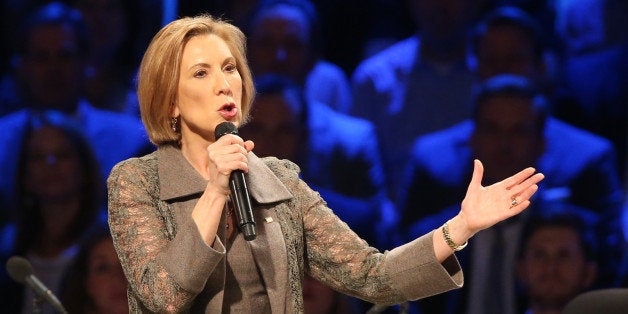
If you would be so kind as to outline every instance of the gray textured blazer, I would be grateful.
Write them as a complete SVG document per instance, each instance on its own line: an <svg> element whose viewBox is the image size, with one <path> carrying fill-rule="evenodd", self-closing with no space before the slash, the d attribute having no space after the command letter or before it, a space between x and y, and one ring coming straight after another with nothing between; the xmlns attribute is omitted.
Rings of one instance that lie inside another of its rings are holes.
<svg viewBox="0 0 628 314"><path fill-rule="evenodd" d="M393 304L425 297L463 286L462 272L455 255L440 264L433 253L432 232L398 248L381 253L361 239L327 207L325 201L299 178L299 168L291 162L274 158L259 158L250 152L247 179L254 206L253 212L256 220L257 239L247 242L252 251L256 265L265 284L273 313L303 313L303 302L301 281L305 273L341 292L378 304ZM216 313L222 311L227 251L223 243L225 228L219 228L218 235L212 247L204 243L191 216L192 209L208 184L186 160L178 148L164 144L155 152L140 158L128 159L115 166L108 179L109 223L116 248L129 283L128 295L131 312L197 312Z"/></svg>

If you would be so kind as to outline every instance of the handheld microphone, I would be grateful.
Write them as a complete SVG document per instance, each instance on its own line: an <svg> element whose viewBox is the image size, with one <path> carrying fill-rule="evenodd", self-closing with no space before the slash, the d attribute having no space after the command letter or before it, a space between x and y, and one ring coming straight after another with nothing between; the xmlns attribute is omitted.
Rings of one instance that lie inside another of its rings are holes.
<svg viewBox="0 0 628 314"><path fill-rule="evenodd" d="M235 206L235 211L238 227L244 235L245 240L250 241L255 239L256 237L255 223L252 211L252 207L244 172L241 170L235 170L231 172L230 177L229 185L231 193L231 197ZM215 133L215 139L217 140L225 134L231 134L238 135L237 129L233 123L229 122L223 122L216 126Z"/></svg>
<svg viewBox="0 0 628 314"><path fill-rule="evenodd" d="M67 312L53 292L44 285L33 273L33 268L28 260L19 256L13 256L6 262L6 268L11 278L16 281L23 284L28 284L35 293L37 295L52 305L58 312L67 314Z"/></svg>

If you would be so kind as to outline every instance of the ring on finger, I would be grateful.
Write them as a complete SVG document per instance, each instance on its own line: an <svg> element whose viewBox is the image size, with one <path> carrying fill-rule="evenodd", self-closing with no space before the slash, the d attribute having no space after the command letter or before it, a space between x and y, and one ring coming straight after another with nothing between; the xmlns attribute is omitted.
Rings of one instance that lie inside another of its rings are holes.
<svg viewBox="0 0 628 314"><path fill-rule="evenodd" d="M519 204L517 198L515 197L513 197L511 201L510 208L512 208L518 205Z"/></svg>

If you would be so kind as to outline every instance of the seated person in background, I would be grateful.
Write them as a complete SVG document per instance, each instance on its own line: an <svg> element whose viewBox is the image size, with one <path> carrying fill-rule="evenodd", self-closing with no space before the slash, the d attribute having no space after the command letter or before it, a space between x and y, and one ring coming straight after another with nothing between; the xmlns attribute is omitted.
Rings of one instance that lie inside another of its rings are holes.
<svg viewBox="0 0 628 314"><path fill-rule="evenodd" d="M17 62L18 80L22 109L0 118L0 160L0 194L4 194L6 198L13 194L12 180L15 176L15 171L18 158L16 149L19 145L18 141L28 124L29 112L57 110L73 118L82 130L94 152L101 167L100 177L106 178L114 164L122 160L153 149L146 136L141 122L138 118L123 114L95 108L84 99L84 86L89 37L85 30L85 24L79 12L63 3L52 2L32 13L21 28Z"/></svg>
<svg viewBox="0 0 628 314"><path fill-rule="evenodd" d="M525 213L502 222L478 236L460 255L461 264L469 269L463 289L417 301L413 306L419 307L421 313L446 313L450 314L465 313L491 313L510 314L523 313L529 307L538 307L542 302L545 308L553 304L563 306L571 298L581 292L600 285L597 261L606 257L596 255L600 246L604 244L604 240L596 237L594 232L599 220L599 215L588 209L580 207L558 200L536 200ZM454 205L415 224L412 233L429 228L456 210ZM522 263L526 253L522 251L523 242L527 242L529 248L539 255L546 253L551 255L552 260L542 270L531 258ZM537 233L536 223L547 237L547 226L555 239L545 241L541 248L536 238L530 237L531 230ZM562 230L554 231L556 226L577 229L576 241L581 241L572 246L567 242L573 240L564 234ZM546 291L545 300L538 299L538 295L534 296L535 300L527 293L536 293L548 287L556 294ZM523 269L528 269L527 277L521 277ZM551 311L531 313L556 313ZM541 275L546 276L544 280L537 277ZM534 279L531 269L536 270ZM573 256L581 252L582 256Z"/></svg>
<svg viewBox="0 0 628 314"><path fill-rule="evenodd" d="M147 10L141 2L148 2L143 0L78 0L73 2L84 17L90 36L90 54L88 62L88 73L85 80L85 96L93 107L115 111L122 111L127 100L127 94L134 89L134 76L143 52L148 43L147 33L152 34L158 30L162 10ZM155 1L161 8L161 1Z"/></svg>
<svg viewBox="0 0 628 314"><path fill-rule="evenodd" d="M340 112L348 112L352 100L349 80L346 74L339 66L321 59L322 43L316 8L309 0L262 0L255 11L248 28L245 32L249 38L249 57L253 73L257 75L272 73L276 73L288 76L295 82L303 87L306 98L323 103Z"/></svg>
<svg viewBox="0 0 628 314"><path fill-rule="evenodd" d="M1 255L2 266L11 255L20 255L29 260L33 267L34 274L56 295L59 291L62 275L74 259L79 240L97 221L99 212L104 218L104 189L98 165L88 143L74 122L58 112L46 112L33 115L29 121L29 126L18 146L19 162L15 179L16 193L14 206L15 222L7 225L0 232ZM0 308L9 313L28 313L35 312L32 289L9 280L4 273L0 279ZM44 313L53 309L44 304L41 309Z"/></svg>
<svg viewBox="0 0 628 314"><path fill-rule="evenodd" d="M109 229L104 225L92 228L91 233L81 244L74 262L65 274L62 283L60 300L69 313L85 313L118 314L129 313L127 297L127 281L113 244Z"/></svg>
<svg viewBox="0 0 628 314"><path fill-rule="evenodd" d="M536 18L519 8L510 6L503 6L490 11L473 27L470 37L472 55L470 65L478 80L482 81L500 74L512 74L524 76L535 82L543 92L554 101L557 101L553 97L566 97L556 84L554 75L556 65L550 62L555 55L554 47L550 46L545 30Z"/></svg>
<svg viewBox="0 0 628 314"><path fill-rule="evenodd" d="M468 42L467 35L470 25L477 15L484 1L407 0L408 9L417 23L417 30L415 35L392 45L360 63L352 75L353 104L349 113L366 119L374 123L379 141L387 182L389 197L396 199L404 165L411 150L413 140L421 135L448 127L469 117L469 109L467 105L475 79L467 64Z"/></svg>
<svg viewBox="0 0 628 314"><path fill-rule="evenodd" d="M280 75L269 74L258 77L255 82L257 94L252 106L250 121L242 127L240 134L245 139L254 141L256 154L261 157L272 156L282 159L288 159L300 166L302 179L319 191L337 215L371 245L388 250L387 232L391 230L395 212L385 193L384 182L373 126L367 121L339 113L316 101L308 101L302 93L302 89L288 78Z"/></svg>
<svg viewBox="0 0 628 314"><path fill-rule="evenodd" d="M581 207L588 208L600 215L601 222L596 231L604 247L602 251L605 256L601 270L601 285L614 285L621 239L619 220L622 208L622 191L615 165L613 145L607 140L554 119L548 115L547 101L529 80L522 77L510 75L500 75L485 81L472 100L474 108L473 118L443 130L420 137L416 140L406 168L406 176L403 181L402 196L398 201L402 225L400 225L403 240L423 230L421 226L439 221L440 211L456 204L446 200L466 194L464 183L472 175L466 168L475 158L487 161L484 179L485 185L495 182L501 175L524 164L532 164L548 175L536 198L543 200L561 200ZM474 243L491 243L500 228L500 224L479 235ZM517 227L511 223L505 223L503 228L507 243L511 241ZM473 292L473 273L466 284ZM515 247L511 247L510 256L514 258ZM476 308L480 309L484 305L478 304ZM428 216L437 213L436 218Z"/></svg>
<svg viewBox="0 0 628 314"><path fill-rule="evenodd" d="M564 139L574 131L572 125L595 133L610 140L618 157L615 158L617 173L621 183L624 176L626 145L625 137L627 133L625 124L626 116L618 111L609 115L597 129L578 122L583 115L581 92L589 90L583 86L575 89L569 88L555 76L560 70L546 58L554 53L546 34L537 18L516 7L504 6L489 12L474 28L471 39L475 72L480 82L501 74L513 74L523 76L531 80L549 101L548 111L552 114L548 121L545 134L550 144L547 149L569 152L574 147L578 147L577 140L573 141ZM608 75L594 75L579 74L568 76L573 79L582 78L596 78L594 83L604 85L604 90L612 91L620 80L612 80L612 84L607 82ZM609 63L602 66L587 66L588 71L604 71L611 64L615 64L619 55L606 55L603 60L609 59ZM595 200L578 201L578 204L603 211L608 204L601 202L595 205ZM546 168L560 169L560 158L549 159L542 157L540 163L551 162ZM621 243L626 241L620 236L613 236L606 240L611 247L621 247ZM611 189L606 180L601 180L600 190ZM584 114L589 118L596 117L606 111L598 109L595 114ZM628 73L619 66L610 66L616 73ZM612 285L616 285L617 281L607 275L601 274ZM617 220L606 217L611 223L613 230L617 228ZM604 162L598 169L603 169L609 162ZM557 154L549 152L543 155L551 156ZM586 183L581 183L582 188L586 189ZM567 174L559 174L563 177L571 177ZM610 168L601 171L611 172ZM620 198L615 194L614 199Z"/></svg>
<svg viewBox="0 0 628 314"><path fill-rule="evenodd" d="M401 197L398 202L405 226L451 205L446 196L465 195L464 181L470 176L467 165L475 158L490 161L485 173L485 180L489 183L523 164L534 164L548 174L539 197L546 198L561 198L583 207L590 208L603 215L602 219L618 227L622 204L622 192L616 169L614 148L608 140L554 119L549 115L547 100L536 88L532 82L522 77L510 75L499 75L484 82L473 97L473 118L446 129L417 138L406 168ZM428 154L436 150L439 154Z"/></svg>
<svg viewBox="0 0 628 314"><path fill-rule="evenodd" d="M596 215L565 204L556 203L544 206L542 211L537 210L530 213L521 233L519 249L516 264L516 272L518 280L522 288L522 298L520 302L520 313L533 314L560 314L567 303L577 295L593 287L596 279L597 271L596 251L597 242L593 233Z"/></svg>
<svg viewBox="0 0 628 314"><path fill-rule="evenodd" d="M617 0L561 0L557 6L556 29L560 42L548 42L548 34L555 33L549 28L542 29L538 19L519 9L512 7L501 7L489 13L474 29L472 40L477 73L480 79L485 79L498 74L508 73L522 75L534 80L544 88L544 94L553 101L551 111L553 116L568 123L607 138L613 143L616 149L619 175L621 179L626 180L626 123L628 103L628 54L628 43L617 45L610 45L607 35L612 31L607 24L611 19L606 14L626 16L626 12L612 6ZM552 56L560 58L549 62L547 57ZM620 31L626 33L625 28Z"/></svg>

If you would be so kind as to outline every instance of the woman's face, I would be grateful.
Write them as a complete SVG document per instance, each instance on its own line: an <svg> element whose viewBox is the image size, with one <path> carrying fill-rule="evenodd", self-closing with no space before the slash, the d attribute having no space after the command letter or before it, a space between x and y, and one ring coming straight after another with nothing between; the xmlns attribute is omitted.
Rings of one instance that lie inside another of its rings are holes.
<svg viewBox="0 0 628 314"><path fill-rule="evenodd" d="M214 128L221 122L229 121L237 125L242 121L241 103L242 99L242 79L236 67L236 61L225 41L216 35L210 34L196 36L190 39L184 48L180 68L180 73L177 100L174 107L174 116L180 116L182 140L183 145L192 141L214 141Z"/></svg>
<svg viewBox="0 0 628 314"><path fill-rule="evenodd" d="M112 242L111 238L104 238L95 245L88 258L86 288L89 296L93 302L95 307L96 313L128 313L127 291L127 282L121 265Z"/></svg>
<svg viewBox="0 0 628 314"><path fill-rule="evenodd" d="M26 166L24 180L25 187L29 192L34 194L43 201L60 201L73 196L80 195L80 188L83 183L81 169L81 162L78 153L76 149L63 131L57 128L50 126L45 126L33 132L27 144Z"/></svg>

